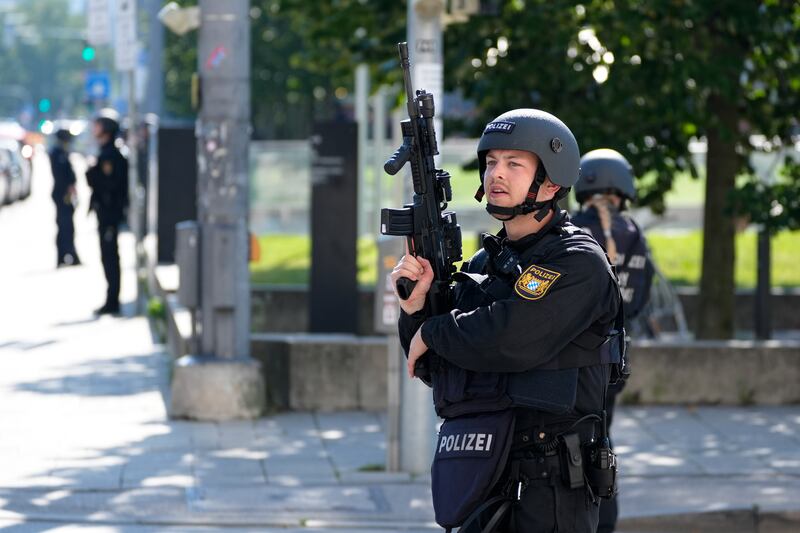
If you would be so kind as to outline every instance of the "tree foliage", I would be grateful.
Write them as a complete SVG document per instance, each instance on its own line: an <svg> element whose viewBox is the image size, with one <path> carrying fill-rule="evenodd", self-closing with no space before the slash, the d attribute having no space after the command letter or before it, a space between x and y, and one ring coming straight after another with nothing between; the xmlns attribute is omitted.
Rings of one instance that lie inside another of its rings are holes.
<svg viewBox="0 0 800 533"><path fill-rule="evenodd" d="M664 211L663 198L678 171L706 177L703 268L701 291L702 337L725 337L732 334L734 215L744 215L775 230L798 227L798 170L794 159L784 168L781 179L768 183L754 174L748 156L760 150L791 146L797 133L800 104L800 3L793 0L586 0L581 5L564 0L497 0L495 16L473 16L466 22L449 26L445 33L445 87L476 102L477 112L462 124L466 134L478 135L486 121L514 107L538 107L558 115L575 133L583 152L606 146L627 155L639 177L640 202L658 212ZM276 135L292 114L310 117L330 112L339 100L330 94L351 89L354 65L367 61L375 82L396 81L398 72L394 44L405 36L405 3L391 0L316 0L312 6L302 0L253 0L261 15L253 20L254 112L257 130L261 121L274 123ZM690 146L699 139L707 143L706 168L696 168ZM736 191L737 175L742 186Z"/></svg>
<svg viewBox="0 0 800 533"><path fill-rule="evenodd" d="M698 334L702 337L730 337L733 332L734 249L735 215L747 217L772 229L797 228L799 175L795 160L788 160L781 179L770 184L754 174L749 157L756 151L792 145L797 134L800 105L800 4L791 0L764 0L749 2L728 0L587 0L582 4L560 0L508 0L495 2L496 16L474 16L465 23L449 26L445 33L445 90L458 91L477 104L477 112L464 126L469 134L478 135L486 121L514 107L538 107L556 114L573 129L583 152L606 146L627 155L639 176L640 203L662 213L665 208L663 199L678 172L687 171L696 177L705 174L704 242ZM373 65L395 64L393 41L383 42L377 37L391 35L401 7L382 4L380 11L366 12L361 2L328 0L319 2L327 7L305 30L319 46L305 57L319 68L340 76L349 62L370 58ZM697 169L690 147L701 139L707 144L705 168ZM737 177L744 177L745 184L736 191Z"/></svg>
<svg viewBox="0 0 800 533"><path fill-rule="evenodd" d="M84 73L89 68L95 68L105 57L101 56L89 64L82 60L83 41L80 37L86 20L78 13L70 13L67 0L29 0L15 9L9 8L0 13L0 92L0 115L16 117L25 106L33 110L41 99L50 99L51 109L44 117L70 116L83 107L84 93Z"/></svg>
<svg viewBox="0 0 800 533"><path fill-rule="evenodd" d="M378 0L367 2L340 0L321 0L311 3L300 0L251 0L251 58L252 115L255 138L308 138L313 121L347 114L345 108L353 89L354 68L360 63L367 63L376 80L398 79L393 72L396 61L389 66L387 60L395 55L393 43L402 39L405 31L404 5L392 0ZM183 37L169 36L166 48L167 77L166 84L167 110L175 115L186 116L192 114L189 104L190 74L196 70L196 32Z"/></svg>

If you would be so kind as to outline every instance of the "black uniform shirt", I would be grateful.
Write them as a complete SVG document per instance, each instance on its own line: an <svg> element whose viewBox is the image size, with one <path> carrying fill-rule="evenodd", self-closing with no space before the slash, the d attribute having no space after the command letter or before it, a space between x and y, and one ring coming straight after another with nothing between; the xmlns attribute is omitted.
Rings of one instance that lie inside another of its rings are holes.
<svg viewBox="0 0 800 533"><path fill-rule="evenodd" d="M427 318L422 311L413 315L401 314L399 326L401 343L407 353L411 338L422 324L422 340L441 357L462 368L480 372L521 372L548 364L573 340L592 326L600 324L605 332L614 321L619 303L619 292L605 253L593 238L570 223L568 215L561 210L540 231L508 244L519 254L522 273L509 281L515 284L511 296L467 312L455 309L448 313ZM607 369L599 365L580 369L576 407L578 411L595 411L602 405Z"/></svg>
<svg viewBox="0 0 800 533"><path fill-rule="evenodd" d="M95 165L87 170L87 181L93 192L90 200L91 208L96 211L101 224L118 224L122 221L124 210L128 204L128 163L112 141L102 145Z"/></svg>
<svg viewBox="0 0 800 533"><path fill-rule="evenodd" d="M69 160L69 154L61 146L55 145L49 153L49 156L54 183L52 194L52 198L58 203L64 202L68 189L76 183L76 178L72 167Z"/></svg>

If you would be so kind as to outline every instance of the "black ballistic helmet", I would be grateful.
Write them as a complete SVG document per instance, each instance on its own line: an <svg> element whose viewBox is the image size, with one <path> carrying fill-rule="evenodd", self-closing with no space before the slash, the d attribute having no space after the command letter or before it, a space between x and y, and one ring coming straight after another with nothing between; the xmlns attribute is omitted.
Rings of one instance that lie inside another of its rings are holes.
<svg viewBox="0 0 800 533"><path fill-rule="evenodd" d="M559 119L553 115L544 111L535 109L515 109L499 116L486 125L478 145L479 175L481 185L475 198L480 201L483 196L483 178L486 167L486 154L493 149L511 149L531 152L538 156L540 164L525 204L512 208L505 208L487 205L487 211L511 217L539 210L536 218L541 220L554 208L557 200L565 196L573 185L577 182L581 171L579 147L571 130ZM560 185L561 189L553 200L548 202L534 202L537 193L546 176L555 184Z"/></svg>
<svg viewBox="0 0 800 533"><path fill-rule="evenodd" d="M610 149L596 149L585 154L580 162L581 168L581 177L575 186L575 194L578 202L582 203L594 194L611 192L617 194L623 198L632 201L636 199L636 191L634 183L634 176L632 167L625 157L617 151Z"/></svg>
<svg viewBox="0 0 800 533"><path fill-rule="evenodd" d="M109 108L105 108L100 110L94 120L95 123L99 124L104 132L108 134L114 139L119 133L120 128L119 121L119 114L113 109Z"/></svg>

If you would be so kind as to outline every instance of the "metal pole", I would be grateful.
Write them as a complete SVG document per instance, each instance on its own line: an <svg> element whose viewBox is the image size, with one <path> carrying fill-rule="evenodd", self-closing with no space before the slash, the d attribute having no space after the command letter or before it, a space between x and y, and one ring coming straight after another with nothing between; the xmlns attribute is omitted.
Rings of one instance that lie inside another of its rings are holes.
<svg viewBox="0 0 800 533"><path fill-rule="evenodd" d="M764 227L759 230L757 240L757 284L755 298L755 334L757 339L767 340L771 338L771 314L770 305L771 281L770 277L771 265L771 249L770 236L768 228Z"/></svg>
<svg viewBox="0 0 800 533"><path fill-rule="evenodd" d="M438 110L442 109L442 29L441 12L445 2L426 0L408 1L407 22L407 35L414 87L433 93ZM401 470L415 474L423 474L430 471L436 437L434 431L436 416L433 407L431 390L418 379L412 380L404 377L401 392L401 409L400 464ZM407 179L405 183L405 191L404 198L410 199L413 193L411 189L411 181ZM435 128L440 139L443 139L441 119L436 118ZM436 117L442 116L440 110Z"/></svg>
<svg viewBox="0 0 800 533"><path fill-rule="evenodd" d="M197 199L200 257L199 354L183 356L175 362L171 387L170 416L207 420L225 420L257 417L264 411L266 397L265 385L259 362L249 357L250 291L248 260L249 171L248 151L250 136L250 32L249 0L200 0L202 21L199 34L198 67L201 90L200 111L196 124L198 175Z"/></svg>
<svg viewBox="0 0 800 533"><path fill-rule="evenodd" d="M373 142L372 151L373 155L374 181L374 199L371 211L373 216L370 220L370 224L369 233L374 235L379 231L380 219L380 210L383 205L383 184L385 177L383 166L387 157L387 150L385 141L386 119L386 89L382 85L377 91L373 98L373 109L374 113L373 128Z"/></svg>
<svg viewBox="0 0 800 533"><path fill-rule="evenodd" d="M157 263L158 207L158 188L159 184L158 167L158 151L159 117L153 113L149 113L146 118L146 123L148 130L148 144L147 199L147 218L145 226L145 232L144 245L147 264L147 277L149 294L153 295L157 294L157 285L155 277L155 270Z"/></svg>
<svg viewBox="0 0 800 533"><path fill-rule="evenodd" d="M145 99L144 112L161 116L162 111L164 70L163 65L164 27L158 19L157 15L163 4L163 0L147 0L148 26L148 45L147 86Z"/></svg>
<svg viewBox="0 0 800 533"><path fill-rule="evenodd" d="M127 134L128 156L128 185L129 201L128 224L134 236L135 272L135 278L134 282L135 292L134 297L136 314L143 312L142 291L140 286L141 252L142 233L141 228L141 192L139 184L138 159L138 122L136 100L135 68L128 72L128 114L129 126Z"/></svg>
<svg viewBox="0 0 800 533"><path fill-rule="evenodd" d="M372 204L367 200L370 189L366 185L366 160L368 136L368 109L369 87L369 73L368 66L362 63L357 66L355 74L355 112L358 125L358 187L357 191L358 219L357 225L359 236L366 233L373 234L375 230L368 228L374 217L370 212L368 217L366 211Z"/></svg>
<svg viewBox="0 0 800 533"><path fill-rule="evenodd" d="M248 0L232 0L224 2L202 0L200 6L203 20L199 32L198 70L200 74L202 100L196 127L198 146L198 214L201 237L201 293L201 352L225 358L246 357L249 353L250 294L248 263L248 225L249 203L248 149L250 137L250 25Z"/></svg>

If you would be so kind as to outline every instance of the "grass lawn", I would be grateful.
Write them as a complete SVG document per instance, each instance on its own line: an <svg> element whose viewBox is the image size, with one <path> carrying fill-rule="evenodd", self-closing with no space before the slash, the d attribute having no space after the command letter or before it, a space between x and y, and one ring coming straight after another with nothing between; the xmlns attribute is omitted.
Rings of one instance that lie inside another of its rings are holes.
<svg viewBox="0 0 800 533"><path fill-rule="evenodd" d="M310 238L302 235L268 235L259 238L261 257L257 262L251 263L251 279L253 283L284 284L307 284L309 280L310 251ZM702 248L702 237L700 231L681 233L663 233L654 231L647 234L656 262L669 280L678 285L695 285L699 283ZM774 286L787 287L800 287L800 270L796 267L800 262L800 232L783 232L774 238L772 244L772 282ZM736 246L736 282L738 287L749 288L756 286L756 234L750 231L737 235ZM358 280L361 285L375 285L377 252L373 241L367 237L358 241ZM476 241L474 235L464 235L464 256L469 257L475 251Z"/></svg>

